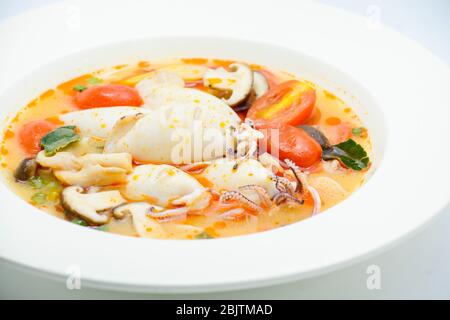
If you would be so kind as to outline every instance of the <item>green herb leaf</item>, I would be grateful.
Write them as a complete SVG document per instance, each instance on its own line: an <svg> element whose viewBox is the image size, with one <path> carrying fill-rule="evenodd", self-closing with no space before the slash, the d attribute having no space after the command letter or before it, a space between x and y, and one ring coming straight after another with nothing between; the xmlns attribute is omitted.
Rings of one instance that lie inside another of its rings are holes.
<svg viewBox="0 0 450 320"><path fill-rule="evenodd" d="M214 237L208 234L208 233L204 231L195 236L195 239L213 239Z"/></svg>
<svg viewBox="0 0 450 320"><path fill-rule="evenodd" d="M38 193L33 194L31 198L31 200L34 204L41 205L47 202L47 195L45 193L41 192L36 192Z"/></svg>
<svg viewBox="0 0 450 320"><path fill-rule="evenodd" d="M357 143L352 139L348 139L348 140L337 145L332 146L328 148L323 151L323 160L329 160L338 159L346 166L354 170L358 171L367 168L369 162L369 158L365 150Z"/></svg>
<svg viewBox="0 0 450 320"><path fill-rule="evenodd" d="M72 219L71 222L78 225L83 226L88 226L88 223L84 220L80 218L76 217Z"/></svg>
<svg viewBox="0 0 450 320"><path fill-rule="evenodd" d="M81 92L87 89L87 87L83 85L78 84L74 86L73 89L74 90L80 92Z"/></svg>
<svg viewBox="0 0 450 320"><path fill-rule="evenodd" d="M103 80L95 77L93 77L89 79L86 81L90 84L95 85L93 84L98 84L103 82Z"/></svg>
<svg viewBox="0 0 450 320"><path fill-rule="evenodd" d="M352 134L355 136L362 137L365 132L366 129L363 127L356 127L352 129Z"/></svg>
<svg viewBox="0 0 450 320"><path fill-rule="evenodd" d="M44 148L46 156L51 156L66 147L72 143L80 140L80 136L75 132L75 126L64 126L56 129L52 131L45 136L41 140L40 145Z"/></svg>
<svg viewBox="0 0 450 320"><path fill-rule="evenodd" d="M44 183L41 177L39 176L35 176L27 180L27 185L34 189L39 189L43 187L44 185Z"/></svg>
<svg viewBox="0 0 450 320"><path fill-rule="evenodd" d="M96 226L91 228L98 231L102 231L106 232L108 230L107 225L100 225L102 226Z"/></svg>

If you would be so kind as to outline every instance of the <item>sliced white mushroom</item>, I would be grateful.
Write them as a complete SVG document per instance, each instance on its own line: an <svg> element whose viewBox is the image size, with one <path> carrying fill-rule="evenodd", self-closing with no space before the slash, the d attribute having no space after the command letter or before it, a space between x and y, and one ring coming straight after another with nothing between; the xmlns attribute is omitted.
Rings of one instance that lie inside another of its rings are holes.
<svg viewBox="0 0 450 320"><path fill-rule="evenodd" d="M137 202L135 203L130 203L119 207L119 211L116 214L120 211L124 214L131 214L134 227L136 231L140 237L150 238L161 239L167 238L167 234L162 225L157 220L150 217L148 213L153 206L145 202Z"/></svg>
<svg viewBox="0 0 450 320"><path fill-rule="evenodd" d="M72 186L64 189L62 193L62 204L64 208L74 214L78 215L84 219L94 224L104 224L109 220L109 216L101 212L112 208L126 202L126 201L117 190L92 193L83 193L83 188L76 186Z"/></svg>
<svg viewBox="0 0 450 320"><path fill-rule="evenodd" d="M132 216L133 213L139 212L143 210L148 213L148 212L154 208L158 210L162 210L163 208L150 204L147 202L129 202L115 207L112 211L113 216L118 219L122 219L127 216Z"/></svg>
<svg viewBox="0 0 450 320"><path fill-rule="evenodd" d="M253 84L253 73L249 66L241 63L235 63L230 65L231 71L226 71L223 67L216 69L210 69L204 74L203 81L205 86L223 90L228 90L232 91L231 96L224 100L228 105L233 106L237 105L245 101L251 92Z"/></svg>
<svg viewBox="0 0 450 320"><path fill-rule="evenodd" d="M72 185L85 187L94 186L108 186L108 185L125 183L127 179L127 170L121 168L113 167L103 167L98 164L93 165L88 165L84 167L79 171L69 170L54 170L53 172L56 178L62 182L67 185Z"/></svg>
<svg viewBox="0 0 450 320"><path fill-rule="evenodd" d="M154 204L165 207L175 202L180 205L195 207L195 209L200 209L209 205L210 193L196 179L181 170L169 165L158 165L149 164L137 166L134 170L127 178L127 184L124 190L124 195L129 199L137 201L148 201Z"/></svg>
<svg viewBox="0 0 450 320"><path fill-rule="evenodd" d="M144 108L132 107L128 107L123 107L95 108L72 112L60 115L58 119L66 125L75 125L80 131L81 135L86 136L92 136L100 138L107 138L109 135L115 123L122 117L139 113L145 113L148 111Z"/></svg>
<svg viewBox="0 0 450 320"><path fill-rule="evenodd" d="M269 89L269 84L265 76L261 73L257 71L253 71L253 85L252 87L255 93L256 97L257 98L258 98L265 94Z"/></svg>

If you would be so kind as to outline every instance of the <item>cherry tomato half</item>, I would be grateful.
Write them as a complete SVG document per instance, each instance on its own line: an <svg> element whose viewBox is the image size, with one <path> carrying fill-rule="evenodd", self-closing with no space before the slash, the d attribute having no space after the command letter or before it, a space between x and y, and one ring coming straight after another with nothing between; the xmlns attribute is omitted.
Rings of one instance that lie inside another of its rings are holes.
<svg viewBox="0 0 450 320"><path fill-rule="evenodd" d="M100 85L91 87L77 94L74 100L76 104L79 108L84 109L99 107L124 106L141 106L143 102L137 90L129 86L117 84L107 84L105 85Z"/></svg>
<svg viewBox="0 0 450 320"><path fill-rule="evenodd" d="M57 125L48 121L44 120L36 120L24 124L19 130L18 139L20 145L26 153L30 155L34 155L38 153L41 149L40 145L40 141L46 134L55 129Z"/></svg>
<svg viewBox="0 0 450 320"><path fill-rule="evenodd" d="M247 117L253 120L257 127L268 126L279 126L284 124L295 125L303 124L311 115L314 108L316 98L315 91L307 85L297 80L292 80L282 83L272 88L265 94L259 98L253 103L248 112Z"/></svg>
<svg viewBox="0 0 450 320"><path fill-rule="evenodd" d="M307 133L303 129L289 125L285 125L275 128L260 128L260 131L264 134L264 138L260 145L265 146L268 152L282 160L289 159L296 163L299 166L304 168L309 167L321 160L322 154L322 149L319 143L317 142Z"/></svg>

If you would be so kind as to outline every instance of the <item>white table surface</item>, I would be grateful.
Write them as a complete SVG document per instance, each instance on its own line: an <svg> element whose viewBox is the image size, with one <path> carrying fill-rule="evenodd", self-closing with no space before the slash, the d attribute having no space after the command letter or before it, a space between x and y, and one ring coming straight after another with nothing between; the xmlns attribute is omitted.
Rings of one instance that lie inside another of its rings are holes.
<svg viewBox="0 0 450 320"><path fill-rule="evenodd" d="M67 290L65 282L52 280L14 269L8 265L0 264L0 299L32 298L91 299L97 298L114 299L128 298L141 299L257 299L344 299L349 298L372 299L390 299L395 298L412 299L416 298L435 299L450 299L450 204L432 224L411 238L386 252L356 265L328 274L310 279L277 286L247 290L217 293L182 295L167 295L135 294L100 290L83 287L79 290ZM407 36L414 39L430 50L450 66L450 0L320 0L320 2L364 15L369 19L376 19L402 32ZM0 21L16 14L55 2L59 0L0 0ZM369 290L367 286L368 268L375 265L379 267L381 288Z"/></svg>

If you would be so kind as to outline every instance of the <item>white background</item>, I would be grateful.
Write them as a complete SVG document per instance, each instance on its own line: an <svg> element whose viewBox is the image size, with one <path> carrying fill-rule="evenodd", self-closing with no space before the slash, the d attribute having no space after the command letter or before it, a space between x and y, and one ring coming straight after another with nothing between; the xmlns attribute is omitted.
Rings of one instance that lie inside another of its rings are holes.
<svg viewBox="0 0 450 320"><path fill-rule="evenodd" d="M81 290L67 290L64 282L58 282L15 270L5 265L0 265L0 298L182 298L232 299L259 298L271 299L308 298L375 298L379 299L400 298L450 298L450 252L448 248L450 241L450 206L424 231L387 252L362 263L327 275L299 282L259 289L210 294L182 295L154 295L128 294L117 292L109 292L85 288ZM377 9L381 21L414 39L450 65L450 1L446 0L321 0L317 1L363 15L370 15ZM59 1L57 0L0 0L0 21L14 15ZM377 290L368 290L366 283L368 278L367 269L373 265L379 266L381 273L381 288Z"/></svg>

